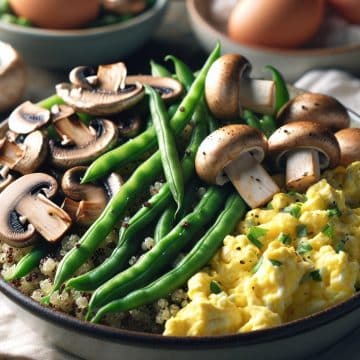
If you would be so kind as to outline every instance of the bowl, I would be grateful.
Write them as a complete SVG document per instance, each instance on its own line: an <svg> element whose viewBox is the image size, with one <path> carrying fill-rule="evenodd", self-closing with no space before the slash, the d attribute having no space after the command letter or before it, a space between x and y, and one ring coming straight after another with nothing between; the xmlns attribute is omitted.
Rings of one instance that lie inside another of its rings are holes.
<svg viewBox="0 0 360 360"><path fill-rule="evenodd" d="M52 30L27 27L0 21L0 40L11 44L19 51L27 63L34 66L56 69L69 69L80 64L94 65L113 62L128 56L143 45L152 35L163 18L168 4L168 0L157 0L154 6L145 12L131 19L116 24L85 29L71 30Z"/></svg>
<svg viewBox="0 0 360 360"><path fill-rule="evenodd" d="M292 82L298 78L309 69L318 68L339 68L355 74L360 74L360 64L358 60L360 57L360 27L355 29L355 34L358 41L345 39L346 42L338 43L334 45L329 44L323 47L318 43L312 47L297 49L275 49L257 46L250 46L241 44L234 41L229 38L226 33L226 24L222 21L217 21L211 14L211 9L215 0L204 1L200 0L187 0L187 8L193 30L197 38L204 49L209 52L213 49L215 43L219 40L222 45L222 49L224 53L239 53L247 57L252 62L253 76L263 76L264 72L264 66L268 64L277 64L288 81Z"/></svg>
<svg viewBox="0 0 360 360"><path fill-rule="evenodd" d="M272 328L245 333L230 335L207 337L175 337L128 331L90 323L75 318L63 313L42 306L4 281L0 278L0 291L3 295L4 300L15 313L49 343L85 359L98 359L107 360L124 357L128 360L146 359L166 360L170 359L177 360L200 358L211 360L223 359L228 360L236 359L269 360L276 360L294 358L302 358L318 352L335 343L341 338L354 330L360 324L360 292L343 302L313 315ZM353 112L349 111L353 126L360 126L360 117Z"/></svg>

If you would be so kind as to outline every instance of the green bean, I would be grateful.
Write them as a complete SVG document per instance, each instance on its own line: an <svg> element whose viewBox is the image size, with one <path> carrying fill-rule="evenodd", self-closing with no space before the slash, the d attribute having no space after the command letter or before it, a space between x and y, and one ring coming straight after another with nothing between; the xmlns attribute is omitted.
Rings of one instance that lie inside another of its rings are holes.
<svg viewBox="0 0 360 360"><path fill-rule="evenodd" d="M162 238L152 249L145 254L131 267L120 273L105 283L94 292L89 302L88 315L92 314L94 310L117 298L123 296L139 287L145 286L163 271L176 257L191 239L195 235L208 223L210 222L224 203L226 190L217 186L210 186L194 210L182 219L172 230L167 236Z"/></svg>
<svg viewBox="0 0 360 360"><path fill-rule="evenodd" d="M167 77L172 77L172 75L168 69L160 64L156 63L155 61L151 60L150 63L151 68L151 72L152 76Z"/></svg>
<svg viewBox="0 0 360 360"><path fill-rule="evenodd" d="M157 91L150 87L145 85L146 92L150 99L149 105L153 121L153 125L155 129L158 141L158 145L165 177L170 188L170 190L177 205L177 211L182 208L184 197L184 181L174 136L170 128L166 110L164 102Z"/></svg>
<svg viewBox="0 0 360 360"><path fill-rule="evenodd" d="M173 55L169 55L165 57L165 60L171 60L173 63L175 67L175 72L178 79L184 86L186 90L189 90L195 79L195 78L192 72L188 66L179 59Z"/></svg>
<svg viewBox="0 0 360 360"><path fill-rule="evenodd" d="M149 128L140 135L117 148L103 155L90 165L82 181L83 183L95 180L104 176L113 170L121 167L128 163L138 160L146 153L153 150L156 146L156 136L154 128ZM199 75L194 82L191 88L182 101L178 109L170 121L171 127L175 134L179 134L184 129L191 117L199 100L203 94L204 84L207 73L211 65L220 56L220 45L218 44L205 63Z"/></svg>
<svg viewBox="0 0 360 360"><path fill-rule="evenodd" d="M257 117L252 111L248 110L244 110L243 114L243 118L245 119L246 124L261 131L263 131L262 130L259 119Z"/></svg>
<svg viewBox="0 0 360 360"><path fill-rule="evenodd" d="M195 75L193 74L191 70L186 64L176 57L172 55L169 55L164 59L172 61L175 67L175 71L178 79L183 84L186 89L189 89L195 79ZM218 128L218 124L211 114L203 97L200 101L201 106L203 106L206 112L209 126L209 131L212 132Z"/></svg>
<svg viewBox="0 0 360 360"><path fill-rule="evenodd" d="M145 206L138 210L134 216L127 222L126 227L121 228L119 237L119 241L111 256L96 268L80 276L71 279L67 282L67 286L72 287L78 290L86 290L84 291L94 290L117 273L125 268L130 257L135 254L138 249L141 239L139 235L140 231L154 220L166 207L171 201L171 193L168 184L164 184L158 192L148 200ZM206 124L204 120L204 115L197 109L193 116L194 128L189 145L185 151L185 155L181 164L184 176L184 180L187 181L192 177L195 171L194 166L195 155L200 144L206 135Z"/></svg>
<svg viewBox="0 0 360 360"><path fill-rule="evenodd" d="M6 281L11 281L28 275L32 271L39 265L41 260L47 255L49 251L49 246L42 244L38 244L33 247L31 251L21 258L21 260L17 263L15 268L11 275L5 278Z"/></svg>
<svg viewBox="0 0 360 360"><path fill-rule="evenodd" d="M53 95L49 97L45 99L44 99L37 103L37 105L44 108L49 110L55 105L65 104L64 103L64 101L57 95Z"/></svg>
<svg viewBox="0 0 360 360"><path fill-rule="evenodd" d="M266 68L270 70L272 74L272 77L275 83L275 108L276 114L284 104L289 101L289 94L286 83L283 77L279 71L274 67L270 65L267 65Z"/></svg>
<svg viewBox="0 0 360 360"><path fill-rule="evenodd" d="M161 172L161 161L160 154L158 151L138 167L127 181L122 186L118 192L111 199L102 213L94 223L89 228L79 241L76 247L67 252L59 264L55 277L53 287L49 295L43 299L44 304L48 302L52 293L60 288L60 286L74 274L79 268L83 264L90 258L101 243L111 231L124 214L134 200L147 188L154 182Z"/></svg>
<svg viewBox="0 0 360 360"><path fill-rule="evenodd" d="M163 213L160 217L156 225L154 232L154 236L153 236L155 244L159 243L159 241L169 233L173 227L176 212L176 208L173 204L166 208Z"/></svg>
<svg viewBox="0 0 360 360"><path fill-rule="evenodd" d="M172 292L185 284L187 280L208 263L222 243L225 236L233 231L237 222L243 217L246 210L246 205L238 194L232 194L227 201L224 209L214 224L175 268L170 271L143 288L134 291L122 298L115 300L100 308L91 321L95 323L99 322L105 314L110 313L127 311L153 302L160 298L168 296Z"/></svg>
<svg viewBox="0 0 360 360"><path fill-rule="evenodd" d="M276 123L274 116L270 115L264 115L259 121L261 129L261 130L265 135L268 139L271 135L276 129L277 128Z"/></svg>

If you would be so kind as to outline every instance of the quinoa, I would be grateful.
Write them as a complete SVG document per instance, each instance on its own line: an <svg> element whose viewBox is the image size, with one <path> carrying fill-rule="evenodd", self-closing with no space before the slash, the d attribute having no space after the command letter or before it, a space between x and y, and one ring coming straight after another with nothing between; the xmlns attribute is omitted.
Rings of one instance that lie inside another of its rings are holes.
<svg viewBox="0 0 360 360"><path fill-rule="evenodd" d="M101 323L118 328L159 334L163 332L166 321L188 303L188 298L185 289L178 289L166 298L159 299L152 304L128 311L105 315ZM11 281L11 285L15 287L24 294L41 303L42 299L50 293L57 267L66 253L76 246L80 239L78 234L70 234L63 238L57 250L43 258L40 262L39 267L23 278ZM85 320L91 293L69 289L63 286L60 290L53 293L50 298L49 306L55 310L69 314L79 319ZM19 260L30 251L31 247L19 249L0 242L0 276L5 277L10 276ZM81 266L75 275L79 275L92 269L104 261L111 253L116 246L117 232L113 231L107 237L91 258ZM141 244L140 252L128 260L131 267L148 251L152 249L155 244L154 239L149 236L145 236ZM163 184L157 181L152 191L160 189ZM174 262L173 266L185 255L181 254Z"/></svg>

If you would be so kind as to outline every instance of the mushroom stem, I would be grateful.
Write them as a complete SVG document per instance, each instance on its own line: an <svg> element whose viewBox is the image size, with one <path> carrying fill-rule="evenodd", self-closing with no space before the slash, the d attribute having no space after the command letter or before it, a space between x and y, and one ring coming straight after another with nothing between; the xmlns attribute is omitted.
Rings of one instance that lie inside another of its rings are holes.
<svg viewBox="0 0 360 360"><path fill-rule="evenodd" d="M59 239L69 228L71 224L71 219L67 213L48 199L47 197L40 193L39 192L36 196L29 194L23 197L16 206L16 210L21 216L26 218L29 223L33 225L36 230L46 239L50 242L53 242Z"/></svg>
<svg viewBox="0 0 360 360"><path fill-rule="evenodd" d="M93 128L88 128L81 120L69 118L65 118L54 122L54 126L56 130L61 136L63 140L62 140L61 144L65 146L65 145L70 144L74 144L79 147L84 146L94 141L96 137L96 134Z"/></svg>
<svg viewBox="0 0 360 360"><path fill-rule="evenodd" d="M125 88L126 83L127 69L124 63L118 61L118 63L106 65L100 65L98 68L97 76L99 83L100 89L111 92L117 92L119 89L122 90Z"/></svg>
<svg viewBox="0 0 360 360"><path fill-rule="evenodd" d="M2 143L0 149L0 164L6 165L11 169L13 169L20 160L24 157L25 153L23 149L20 146L13 142L9 141L6 138Z"/></svg>
<svg viewBox="0 0 360 360"><path fill-rule="evenodd" d="M275 82L271 80L267 80L253 79L244 76L240 78L240 84L239 99L240 109L246 108L260 113L267 114L273 114L275 110Z"/></svg>
<svg viewBox="0 0 360 360"><path fill-rule="evenodd" d="M229 178L234 186L245 201L252 209L263 205L270 201L274 195L280 191L279 187L265 170L253 156L248 152L243 154L224 168L226 174Z"/></svg>
<svg viewBox="0 0 360 360"><path fill-rule="evenodd" d="M301 192L305 190L320 179L320 168L319 155L317 150L311 149L298 149L298 150L291 152L287 155L286 168L286 184L288 188L296 191Z"/></svg>

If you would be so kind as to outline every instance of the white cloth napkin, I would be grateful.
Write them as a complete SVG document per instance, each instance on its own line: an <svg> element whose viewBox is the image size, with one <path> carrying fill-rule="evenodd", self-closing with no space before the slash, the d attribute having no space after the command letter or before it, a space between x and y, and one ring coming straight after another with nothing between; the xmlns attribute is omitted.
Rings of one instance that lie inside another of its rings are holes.
<svg viewBox="0 0 360 360"><path fill-rule="evenodd" d="M37 333L32 331L19 318L17 314L12 312L2 301L2 295L0 295L0 360L5 359L10 359L10 356L24 356L29 359L40 360L74 360L75 358L56 349L44 343ZM307 73L295 83L295 86L314 92L318 92L328 94L336 97L349 108L360 114L360 79L355 78L344 72L332 70L330 71L321 71L315 70ZM348 360L353 360L358 359L357 351L360 338L360 329L322 355L316 357L317 360L334 359L346 356Z"/></svg>

